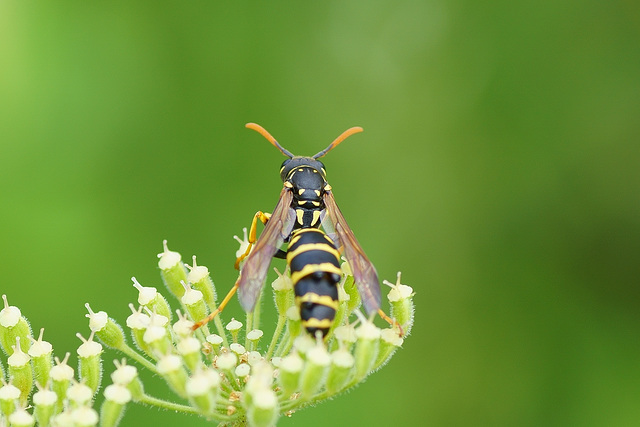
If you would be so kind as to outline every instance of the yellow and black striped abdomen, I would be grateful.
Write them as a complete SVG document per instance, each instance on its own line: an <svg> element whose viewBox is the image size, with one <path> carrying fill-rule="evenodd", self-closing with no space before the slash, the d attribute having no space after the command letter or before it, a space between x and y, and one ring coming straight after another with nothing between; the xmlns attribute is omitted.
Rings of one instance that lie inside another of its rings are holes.
<svg viewBox="0 0 640 427"><path fill-rule="evenodd" d="M295 230L292 236L287 253L287 261L290 267L297 304L300 310L302 324L313 336L318 330L325 336L330 328L338 306L338 293L337 284L340 280L341 274L338 251L333 243L323 231L313 228Z"/></svg>

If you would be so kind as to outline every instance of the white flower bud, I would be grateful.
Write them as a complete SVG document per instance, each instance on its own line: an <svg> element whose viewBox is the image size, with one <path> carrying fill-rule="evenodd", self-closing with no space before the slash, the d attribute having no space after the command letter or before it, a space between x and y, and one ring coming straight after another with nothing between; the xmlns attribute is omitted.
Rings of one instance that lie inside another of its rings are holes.
<svg viewBox="0 0 640 427"><path fill-rule="evenodd" d="M0 387L0 401L13 401L19 398L20 394L20 390L12 384L6 384Z"/></svg>
<svg viewBox="0 0 640 427"><path fill-rule="evenodd" d="M219 369L227 371L230 371L236 367L237 361L237 357L235 353L231 352L224 352L218 356L216 360L216 364Z"/></svg>
<svg viewBox="0 0 640 427"><path fill-rule="evenodd" d="M213 345L218 346L222 344L223 342L223 338L216 334L211 334L206 337L206 341Z"/></svg>
<svg viewBox="0 0 640 427"><path fill-rule="evenodd" d="M29 427L35 425L35 418L24 409L18 409L8 417L10 423L12 427Z"/></svg>
<svg viewBox="0 0 640 427"><path fill-rule="evenodd" d="M247 232L247 227L243 228L243 239L241 239L236 235L232 236L240 245L239 249L236 252L236 258L238 258L246 253L247 249L249 248L249 244Z"/></svg>
<svg viewBox="0 0 640 427"><path fill-rule="evenodd" d="M108 314L103 311L96 312L98 313L93 312L88 302L84 305L90 313L84 316L90 319L90 323L89 321L89 326L92 332L97 332L103 329L106 325L108 321Z"/></svg>
<svg viewBox="0 0 640 427"><path fill-rule="evenodd" d="M178 252L170 251L168 248L166 239L165 241L164 239L163 244L164 251L158 255L159 260L158 265L160 269L165 270L170 269L175 266L181 262L181 256Z"/></svg>
<svg viewBox="0 0 640 427"><path fill-rule="evenodd" d="M360 327L356 328L356 335L358 338L355 349L356 369L356 378L360 380L367 376L370 372L377 357L379 348L379 339L381 335L380 329L378 328L369 321L363 321Z"/></svg>
<svg viewBox="0 0 640 427"><path fill-rule="evenodd" d="M242 323L232 318L232 320L226 325L226 329L231 332L232 336L233 342L237 342L238 334L243 325L242 324Z"/></svg>
<svg viewBox="0 0 640 427"><path fill-rule="evenodd" d="M249 346L248 351L252 351L256 349L258 345L258 342L263 335L263 331L258 329L253 329L247 333L246 337L249 342Z"/></svg>
<svg viewBox="0 0 640 427"><path fill-rule="evenodd" d="M187 282L192 284L193 288L201 292L202 292L204 301L210 307L214 307L216 299L215 286L209 275L209 269L205 266L198 266L196 262L196 257L194 254L193 259L193 266L191 267L187 266L190 270L187 276Z"/></svg>
<svg viewBox="0 0 640 427"><path fill-rule="evenodd" d="M18 324L21 318L21 312L18 307L14 306L9 306L6 295L1 295L4 302L4 308L0 312L0 325L6 328L11 328Z"/></svg>
<svg viewBox="0 0 640 427"><path fill-rule="evenodd" d="M42 328L38 340L32 340L32 344L28 350L28 354L33 358L45 356L52 354L53 349L52 345L48 342L43 340L43 334L44 328Z"/></svg>
<svg viewBox="0 0 640 427"><path fill-rule="evenodd" d="M17 344L13 346L13 350L14 350L13 354L8 357L7 362L10 368L20 368L26 365L30 362L31 358L28 354L23 352L20 346L20 338L16 337Z"/></svg>
<svg viewBox="0 0 640 427"><path fill-rule="evenodd" d="M67 353L63 361L56 358L57 364L51 368L50 377L55 381L70 381L74 376L74 369L72 368L66 363L69 357L69 353Z"/></svg>
<svg viewBox="0 0 640 427"><path fill-rule="evenodd" d="M158 372L163 375L177 370L181 368L182 364L181 359L176 355L171 354L163 356L157 363Z"/></svg>
<svg viewBox="0 0 640 427"><path fill-rule="evenodd" d="M174 294L177 298L181 298L184 293L184 289L180 281L187 281L187 273L182 261L181 255L176 252L170 251L167 246L167 242L166 239L163 243L164 253L158 254L159 260L158 265L161 271L162 278L165 284L172 294Z"/></svg>
<svg viewBox="0 0 640 427"><path fill-rule="evenodd" d="M262 389L253 394L251 404L248 409L247 415L250 425L258 427L274 426L278 416L278 401L277 396L273 390L267 389Z"/></svg>
<svg viewBox="0 0 640 427"><path fill-rule="evenodd" d="M277 398L276 393L268 389L264 389L257 392L253 395L253 401L255 406L262 409L272 409L276 407L277 403Z"/></svg>
<svg viewBox="0 0 640 427"><path fill-rule="evenodd" d="M413 288L407 285L399 284L399 283L395 285L391 284L392 288L387 295L388 300L391 302L397 302L409 298L413 295ZM384 281L388 284L389 282Z"/></svg>
<svg viewBox="0 0 640 427"><path fill-rule="evenodd" d="M312 348L316 345L316 341L308 334L304 334L297 337L294 341L294 346L301 354L305 354Z"/></svg>
<svg viewBox="0 0 640 427"><path fill-rule="evenodd" d="M34 405L39 406L51 406L55 404L57 400L57 395L53 391L44 389L46 390L40 390L33 394L33 399Z"/></svg>
<svg viewBox="0 0 640 427"><path fill-rule="evenodd" d="M197 290L185 285L185 290L184 294L181 298L182 303L188 306L197 304L203 302L203 294L201 291Z"/></svg>
<svg viewBox="0 0 640 427"><path fill-rule="evenodd" d="M235 372L237 376L242 378L248 376L251 370L251 369L250 365L246 363L241 363L236 367Z"/></svg>
<svg viewBox="0 0 640 427"><path fill-rule="evenodd" d="M231 332L238 332L242 327L243 326L242 323L234 319L233 319L226 325L226 329Z"/></svg>
<svg viewBox="0 0 640 427"><path fill-rule="evenodd" d="M327 389L330 393L334 394L340 391L345 385L349 378L351 370L355 364L355 360L351 353L343 348L335 351L331 354L331 366L329 369L327 380Z"/></svg>
<svg viewBox="0 0 640 427"><path fill-rule="evenodd" d="M286 315L289 320L300 321L300 312L298 307L294 305L290 307L286 310Z"/></svg>
<svg viewBox="0 0 640 427"><path fill-rule="evenodd" d="M72 410L71 414L71 418L74 423L76 427L87 427L96 426L99 421L99 417L97 412L92 408L84 406Z"/></svg>
<svg viewBox="0 0 640 427"><path fill-rule="evenodd" d="M252 366L253 366L260 361L264 359L262 355L259 352L255 351L250 351L248 355L248 363Z"/></svg>
<svg viewBox="0 0 640 427"><path fill-rule="evenodd" d="M4 301L4 309L0 311L0 346L5 353L11 355L13 346L16 342L16 338L19 337L22 339L21 344L22 351L26 352L29 347L29 341L28 337L32 335L30 326L25 318L21 316L20 310L16 307L8 305L7 297L4 294L2 297Z"/></svg>
<svg viewBox="0 0 640 427"><path fill-rule="evenodd" d="M147 314L135 311L127 319L126 324L130 329L137 330L143 330L147 328L150 324L150 318Z"/></svg>
<svg viewBox="0 0 640 427"><path fill-rule="evenodd" d="M210 369L202 370L198 369L188 380L186 386L186 393L191 403L201 411L206 414L211 412L215 407L215 399L217 395L217 388L220 382L220 378L216 371Z"/></svg>
<svg viewBox="0 0 640 427"><path fill-rule="evenodd" d="M189 369L193 371L200 364L201 360L201 342L193 336L191 336L183 339L178 343L177 348L178 353L183 356L185 363Z"/></svg>
<svg viewBox="0 0 640 427"><path fill-rule="evenodd" d="M354 325L342 325L335 328L334 332L334 336L341 342L346 343L355 343L357 339Z"/></svg>
<svg viewBox="0 0 640 427"><path fill-rule="evenodd" d="M177 315L178 313L179 320L173 324L173 331L178 335L182 337L186 337L192 335L192 329L194 322L190 320L183 316L179 310L177 310Z"/></svg>
<svg viewBox="0 0 640 427"><path fill-rule="evenodd" d="M150 304L155 300L158 295L158 290L154 287L147 287L143 286L139 283L135 277L132 277L133 285L138 291L138 298L137 300L140 305L146 305Z"/></svg>
<svg viewBox="0 0 640 427"><path fill-rule="evenodd" d="M85 384L76 382L70 386L67 390L66 395L67 398L78 406L81 406L91 401L93 396L93 392L91 388Z"/></svg>
<svg viewBox="0 0 640 427"><path fill-rule="evenodd" d="M282 358L279 365L280 374L278 380L284 390L286 395L290 395L299 389L300 376L304 366L304 361L295 351L290 354Z"/></svg>
<svg viewBox="0 0 640 427"><path fill-rule="evenodd" d="M229 347L233 352L239 355L241 355L245 353L246 351L245 347L240 344L236 343L232 343Z"/></svg>
<svg viewBox="0 0 640 427"><path fill-rule="evenodd" d="M104 393L105 399L114 402L118 404L123 405L131 401L132 397L131 393L125 386L116 384L112 384L105 388Z"/></svg>
<svg viewBox="0 0 640 427"><path fill-rule="evenodd" d="M9 377L14 385L19 388L21 392L20 399L20 404L25 405L33 387L33 374L30 362L31 359L29 355L23 352L20 343L20 336L16 337L16 343L13 347L13 353L7 360L9 375Z"/></svg>
<svg viewBox="0 0 640 427"><path fill-rule="evenodd" d="M293 283L289 275L284 275L274 268L278 276L272 283L272 288L276 291L281 291L279 292L293 290Z"/></svg>
<svg viewBox="0 0 640 427"><path fill-rule="evenodd" d="M89 339L85 340L78 332L77 336L84 342L78 347L77 352L78 356L82 358L88 358L98 356L102 353L102 346L99 342L93 341L93 333L91 334Z"/></svg>
<svg viewBox="0 0 640 427"><path fill-rule="evenodd" d="M188 377L186 371L183 367L182 360L179 356L173 354L169 354L160 358L157 364L158 371L165 379L172 388L181 396L186 396L185 388Z"/></svg>
<svg viewBox="0 0 640 427"><path fill-rule="evenodd" d="M401 284L401 273L398 271L396 283L393 284L383 279L383 283L391 287L391 289L387 296L391 304L391 315L403 329L403 333L406 335L410 334L413 322L413 314L414 308L412 299L414 294L413 289L409 286Z"/></svg>
<svg viewBox="0 0 640 427"><path fill-rule="evenodd" d="M58 397L54 391L44 389L36 392L33 396L34 411L33 413L39 426L49 426L49 422L55 411L55 407Z"/></svg>
<svg viewBox="0 0 640 427"><path fill-rule="evenodd" d="M114 384L126 386L132 382L138 375L137 368L134 366L125 364L124 359L122 363L115 361L116 366L116 370L111 374L111 378Z"/></svg>

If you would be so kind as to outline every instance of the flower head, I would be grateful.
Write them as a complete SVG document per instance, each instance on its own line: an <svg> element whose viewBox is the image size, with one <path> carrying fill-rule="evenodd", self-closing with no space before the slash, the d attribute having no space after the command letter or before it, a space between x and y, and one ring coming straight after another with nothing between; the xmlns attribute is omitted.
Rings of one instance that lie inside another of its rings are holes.
<svg viewBox="0 0 640 427"><path fill-rule="evenodd" d="M0 343L8 357L7 362L9 383L0 386L0 424L31 425L118 425L128 404L138 403L200 415L208 419L229 424L245 421L252 426L273 426L280 417L333 397L355 386L386 363L402 344L413 323L413 289L400 283L399 273L395 285L385 281L391 288L388 297L391 306L392 326L382 329L359 311L360 297L348 264L343 264L335 320L327 335L312 336L301 325L300 308L295 304L293 284L287 270L262 292L273 292L278 319L274 326L260 322L260 305L242 321L234 318L227 320L219 314L213 318L215 333L210 333L207 325L193 332L193 325L217 309L216 292L207 267L196 264L195 255L192 266L187 269L180 254L169 250L165 240L158 264L163 281L174 298L172 304L154 287L142 285L132 277L137 295L129 305L131 312L124 329L104 311L94 311L87 302L89 338L76 334L82 342L77 349L78 370L68 365L69 353L61 360L53 355L53 346L43 339L43 329L35 340L27 321L17 307L10 306L3 295L4 309L0 310ZM162 378L179 399L175 402L158 399L147 393L138 374L139 369L145 369ZM126 357L115 361L116 370L110 375L111 384L102 385L102 368L105 349L113 349ZM246 254L248 247L246 231L240 252ZM93 407L97 395L102 395L99 411ZM35 383L38 389L29 400Z"/></svg>

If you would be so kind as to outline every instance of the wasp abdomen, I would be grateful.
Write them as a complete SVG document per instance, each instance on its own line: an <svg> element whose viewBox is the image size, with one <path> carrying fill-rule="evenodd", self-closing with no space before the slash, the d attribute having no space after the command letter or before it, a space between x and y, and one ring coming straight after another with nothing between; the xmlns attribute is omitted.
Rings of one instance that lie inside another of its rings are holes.
<svg viewBox="0 0 640 427"><path fill-rule="evenodd" d="M293 233L287 253L287 260L289 264L296 298L296 303L300 309L301 321L306 330L313 335L320 330L324 337L330 329L338 307L338 292L337 285L341 277L339 254L335 246L325 233L318 229L309 228L297 230Z"/></svg>

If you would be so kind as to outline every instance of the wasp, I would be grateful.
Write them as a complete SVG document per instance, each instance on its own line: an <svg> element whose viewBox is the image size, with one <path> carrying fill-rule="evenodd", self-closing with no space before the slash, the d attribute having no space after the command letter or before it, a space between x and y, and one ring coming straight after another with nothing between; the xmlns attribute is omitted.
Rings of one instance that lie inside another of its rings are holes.
<svg viewBox="0 0 640 427"><path fill-rule="evenodd" d="M259 133L288 158L281 165L280 174L283 184L279 199L272 213L256 212L249 233L249 248L236 261L236 269L245 260L238 279L217 310L193 326L194 330L211 320L224 308L231 297L237 290L241 306L248 312L253 310L260 294L272 257L285 258L290 268L296 301L300 311L302 324L313 336L319 331L323 337L328 333L338 307L338 292L337 285L341 278L340 255L344 255L351 267L355 283L367 315L377 313L389 323L394 323L380 308L381 296L379 281L375 268L364 252L337 205L331 187L327 181L325 165L318 160L351 135L364 131L358 126L345 131L325 149L310 157L294 155L283 147L262 127L254 123L249 123L245 126ZM262 233L256 240L257 220L266 225ZM288 243L287 252L280 249L284 243Z"/></svg>

